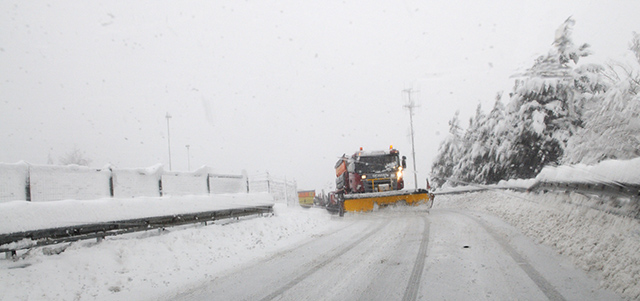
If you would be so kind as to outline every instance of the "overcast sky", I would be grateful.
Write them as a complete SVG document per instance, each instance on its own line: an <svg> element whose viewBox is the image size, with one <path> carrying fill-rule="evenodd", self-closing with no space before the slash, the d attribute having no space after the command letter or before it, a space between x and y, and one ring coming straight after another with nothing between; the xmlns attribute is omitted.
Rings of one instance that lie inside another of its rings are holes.
<svg viewBox="0 0 640 301"><path fill-rule="evenodd" d="M640 1L569 1L547 0L523 1L121 1L0 1L0 162L11 163L23 160L33 164L46 164L50 156L55 161L77 147L99 168L109 163L120 168L146 167L161 163L169 170L166 113L170 114L172 170L187 171L187 144L192 169L208 164L218 173L237 174L245 170L251 175L266 172L297 181L298 189L334 189L334 162L344 153L351 154L361 146L369 150L394 147L411 158L411 143L405 89L414 89L412 97L418 104L414 117L419 186L423 186L440 141L446 137L449 119L460 109L464 125L479 103L489 111L499 90L505 92L504 103L514 80L510 76L530 67L536 57L549 51L557 27L571 15L575 20L574 43L591 43L594 63L631 56L627 50L633 31L640 32ZM409 187L413 187L412 175L407 175Z"/></svg>

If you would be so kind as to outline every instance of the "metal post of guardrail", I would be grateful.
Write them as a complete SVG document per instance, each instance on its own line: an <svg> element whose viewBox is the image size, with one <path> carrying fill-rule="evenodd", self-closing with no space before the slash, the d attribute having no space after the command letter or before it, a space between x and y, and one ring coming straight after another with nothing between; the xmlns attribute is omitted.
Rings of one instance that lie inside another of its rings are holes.
<svg viewBox="0 0 640 301"><path fill-rule="evenodd" d="M26 201L31 201L31 183L30 185L31 177L31 173L30 175L31 168L29 165L27 168L27 174L25 186L25 195Z"/></svg>
<svg viewBox="0 0 640 301"><path fill-rule="evenodd" d="M212 175L208 173L207 174L206 181L207 193L210 194L211 194L210 179Z"/></svg>
<svg viewBox="0 0 640 301"><path fill-rule="evenodd" d="M285 205L286 203L288 207L289 206L288 197L288 185L286 175L284 178L284 193Z"/></svg>
<svg viewBox="0 0 640 301"><path fill-rule="evenodd" d="M271 193L271 180L269 174L269 172L266 173L267 189L267 191L270 195Z"/></svg>
<svg viewBox="0 0 640 301"><path fill-rule="evenodd" d="M110 197L114 198L114 190L113 171L111 167L109 167L110 174L109 177L109 185Z"/></svg>

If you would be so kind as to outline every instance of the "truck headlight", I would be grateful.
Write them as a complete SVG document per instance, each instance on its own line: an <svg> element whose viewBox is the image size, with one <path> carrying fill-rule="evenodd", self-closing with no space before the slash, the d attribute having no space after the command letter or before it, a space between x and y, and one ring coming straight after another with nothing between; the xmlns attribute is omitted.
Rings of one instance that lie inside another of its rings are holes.
<svg viewBox="0 0 640 301"><path fill-rule="evenodd" d="M366 175L362 175L361 177L362 179L366 179Z"/></svg>
<svg viewBox="0 0 640 301"><path fill-rule="evenodd" d="M401 179L403 175L402 171L400 169L396 174L397 179Z"/></svg>

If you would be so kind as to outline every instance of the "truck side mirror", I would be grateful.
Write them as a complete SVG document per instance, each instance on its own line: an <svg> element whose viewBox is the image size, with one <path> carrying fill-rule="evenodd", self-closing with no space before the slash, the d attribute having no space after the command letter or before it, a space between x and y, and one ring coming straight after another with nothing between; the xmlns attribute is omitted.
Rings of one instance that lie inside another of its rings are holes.
<svg viewBox="0 0 640 301"><path fill-rule="evenodd" d="M402 156L402 168L405 169L406 169L406 156Z"/></svg>

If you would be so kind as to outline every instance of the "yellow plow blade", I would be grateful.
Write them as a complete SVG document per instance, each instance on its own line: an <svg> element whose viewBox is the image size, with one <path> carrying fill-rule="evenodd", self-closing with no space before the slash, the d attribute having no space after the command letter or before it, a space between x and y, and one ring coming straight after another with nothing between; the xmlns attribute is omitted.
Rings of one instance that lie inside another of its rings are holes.
<svg viewBox="0 0 640 301"><path fill-rule="evenodd" d="M370 193L354 195L345 195L344 206L345 211L357 212L358 211L372 211L376 203L380 207L400 202L404 202L409 205L417 205L426 203L431 199L430 195L427 191L421 190L423 191L396 191L381 193Z"/></svg>

